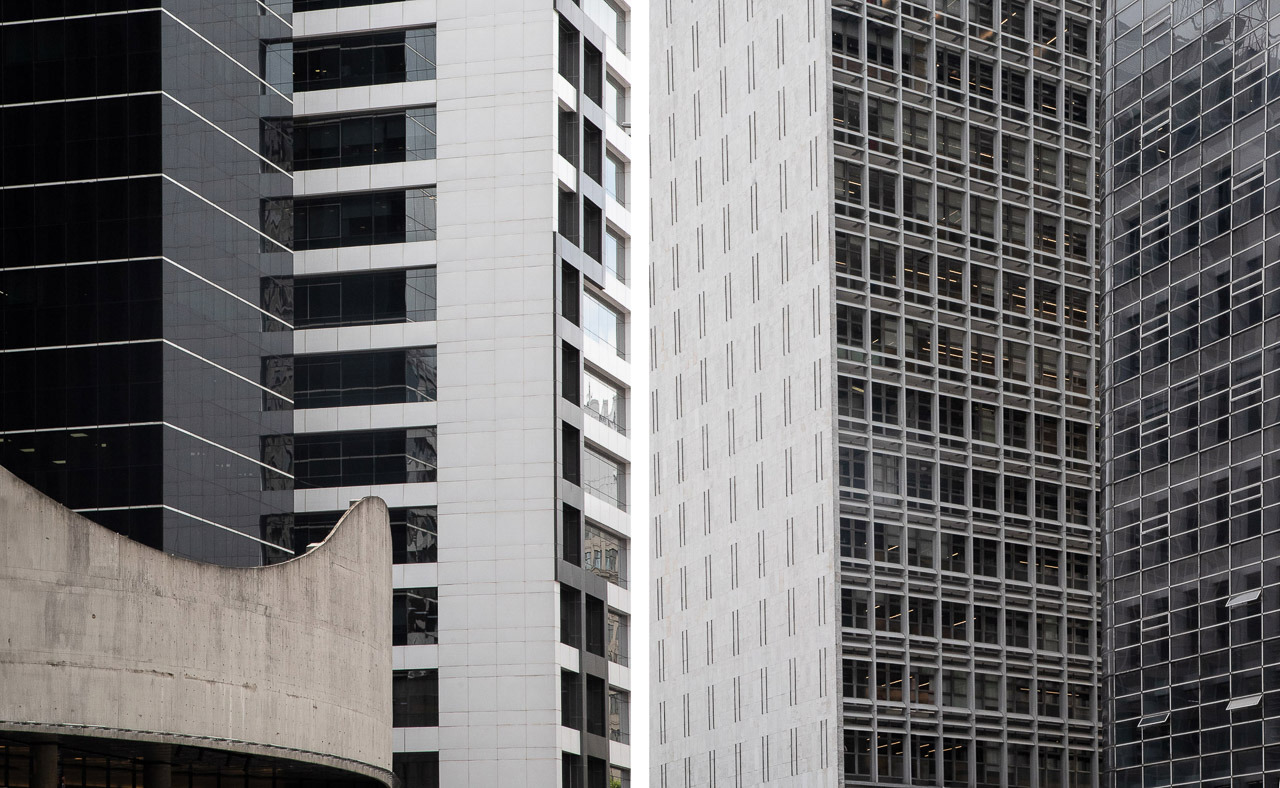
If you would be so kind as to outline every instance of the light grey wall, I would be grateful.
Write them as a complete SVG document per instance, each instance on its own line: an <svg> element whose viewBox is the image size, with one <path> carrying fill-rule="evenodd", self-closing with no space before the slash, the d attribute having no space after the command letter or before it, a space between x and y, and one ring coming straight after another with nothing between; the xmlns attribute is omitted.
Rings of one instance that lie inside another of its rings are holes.
<svg viewBox="0 0 1280 788"><path fill-rule="evenodd" d="M307 555L279 565L250 569L226 568L172 557L116 534L69 511L0 468L0 729L55 730L75 725L113 728L110 736L179 743L192 736L235 741L227 745L205 740L202 745L270 754L351 769L386 780L391 764L391 544L385 504L376 498L358 502L323 544Z"/></svg>
<svg viewBox="0 0 1280 788"><path fill-rule="evenodd" d="M651 740L653 785L836 785L839 778L839 628L834 466L830 235L829 5L803 0L657 4L652 4L652 235L650 296L654 368L651 386L653 601Z"/></svg>

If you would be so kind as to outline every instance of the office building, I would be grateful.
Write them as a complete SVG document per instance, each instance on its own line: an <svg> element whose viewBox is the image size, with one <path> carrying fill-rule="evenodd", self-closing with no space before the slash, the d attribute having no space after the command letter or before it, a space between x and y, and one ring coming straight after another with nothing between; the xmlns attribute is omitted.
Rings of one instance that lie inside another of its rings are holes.
<svg viewBox="0 0 1280 788"><path fill-rule="evenodd" d="M628 7L610 0L501 4L326 0L245 2L157 2L158 10L114 10L103 3L5 4L6 103L22 105L89 96L97 118L60 120L65 144L40 138L16 114L3 133L24 143L41 172L5 167L5 291L13 268L38 270L19 305L5 305L5 400L3 464L78 510L133 536L143 504L178 519L146 532L165 551L221 563L279 563L321 540L352 500L374 494L389 503L394 553L396 698L420 698L395 713L396 769L407 785L629 785L629 336L630 160ZM92 204L93 236L55 207L85 204L77 189L126 188L136 169L176 196L131 204L114 191ZM151 289L125 284L113 268L91 289L66 263L133 266L144 253L161 259ZM149 92L160 108L136 121L99 107L117 94ZM118 360L143 339L176 360L167 367ZM173 439L153 446L98 434L117 422ZM160 29L136 45L155 65L108 44L144 22ZM84 303L144 297L157 315L149 322L122 308L83 309ZM61 203L33 201L28 183L75 181ZM131 226L153 215L146 248L122 248ZM97 411L45 414L65 401L102 404ZM148 487L135 494L116 477L131 466ZM77 70L110 73L67 94ZM43 333L46 319L77 327L76 337ZM96 314L128 335L77 326ZM121 173L120 150L136 151L137 163ZM85 460L78 439L103 455Z"/></svg>
<svg viewBox="0 0 1280 788"><path fill-rule="evenodd" d="M288 37L288 22L249 0L216 3L71 0L51 3L18 1L0 10L3 74L0 96L0 173L0 463L60 502L108 527L173 554L230 565L261 564L268 541L259 530L261 514L292 510L292 494L262 459L263 437L290 431L288 404L261 385L263 359L292 352L290 326L259 305L262 279L291 273L292 255L259 229L263 196L290 193L291 176L259 153L263 118L290 114L288 95L269 87L258 72L262 39Z"/></svg>
<svg viewBox="0 0 1280 788"><path fill-rule="evenodd" d="M1280 316L1280 238L1276 99L1280 94L1274 43L1276 10L1263 5L1218 6L1174 2L1108 6L1106 33L1106 216L1105 521L1107 604L1104 671L1109 762L1109 785L1272 785L1280 774L1280 638L1275 618L1280 596L1276 567L1280 557Z"/></svg>
<svg viewBox="0 0 1280 788"><path fill-rule="evenodd" d="M653 4L653 236L650 296L654 369L651 391L653 499L652 783L659 787L896 784L1049 788L1094 786L1098 775L1096 516L1096 130L1098 6L1076 2L657 3Z"/></svg>

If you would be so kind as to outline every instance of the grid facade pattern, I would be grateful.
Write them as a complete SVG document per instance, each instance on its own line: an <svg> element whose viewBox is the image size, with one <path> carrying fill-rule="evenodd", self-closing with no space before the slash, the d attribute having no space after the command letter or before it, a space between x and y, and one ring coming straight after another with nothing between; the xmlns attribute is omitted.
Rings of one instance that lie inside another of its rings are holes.
<svg viewBox="0 0 1280 788"><path fill-rule="evenodd" d="M1095 132L1094 7L1074 2L835 3L832 10L835 233L845 782L1057 788L1094 785L1097 758L1095 533Z"/></svg>
<svg viewBox="0 0 1280 788"><path fill-rule="evenodd" d="M1110 6L1105 37L1107 70L1106 335L1105 399L1107 590L1105 687L1110 751L1108 785L1264 785L1280 778L1280 630L1276 626L1280 596L1276 567L1280 557L1280 346L1280 151L1275 142L1280 78L1275 41L1276 10L1266 4L1227 6L1161 2Z"/></svg>

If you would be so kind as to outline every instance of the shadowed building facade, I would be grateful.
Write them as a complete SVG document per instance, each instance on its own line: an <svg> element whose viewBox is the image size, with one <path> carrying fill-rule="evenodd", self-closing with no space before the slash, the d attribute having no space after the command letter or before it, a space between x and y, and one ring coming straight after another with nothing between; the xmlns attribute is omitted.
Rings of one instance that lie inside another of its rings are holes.
<svg viewBox="0 0 1280 788"><path fill-rule="evenodd" d="M212 3L191 0L6 2L0 16L4 76L0 82L0 145L2 149L0 283L0 464L73 509L113 529L173 554L230 565L259 565L267 552L260 514L292 510L291 486L263 462L264 436L290 431L290 402L261 385L264 359L292 351L290 325L260 305L262 277L291 272L292 254L259 229L263 198L292 191L290 174L259 153L263 118L291 114L289 98L260 77L263 40L290 36L288 17L266 12L255 0Z"/></svg>
<svg viewBox="0 0 1280 788"><path fill-rule="evenodd" d="M1280 781L1280 456L1280 149L1278 142L1280 67L1276 48L1277 10L1269 4L1158 3L1110 4L1106 28L1106 206L1105 528L1107 595L1105 681L1109 785L1264 786Z"/></svg>

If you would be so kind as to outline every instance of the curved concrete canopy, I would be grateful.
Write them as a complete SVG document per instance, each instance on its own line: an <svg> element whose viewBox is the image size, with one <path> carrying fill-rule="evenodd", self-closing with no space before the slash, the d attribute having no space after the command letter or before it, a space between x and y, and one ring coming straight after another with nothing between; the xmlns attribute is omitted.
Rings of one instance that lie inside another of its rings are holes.
<svg viewBox="0 0 1280 788"><path fill-rule="evenodd" d="M0 730L210 747L336 768L391 784L391 547L386 505L372 497L356 503L322 544L304 556L273 566L246 569L215 566L170 556L130 540L73 513L0 468Z"/></svg>

